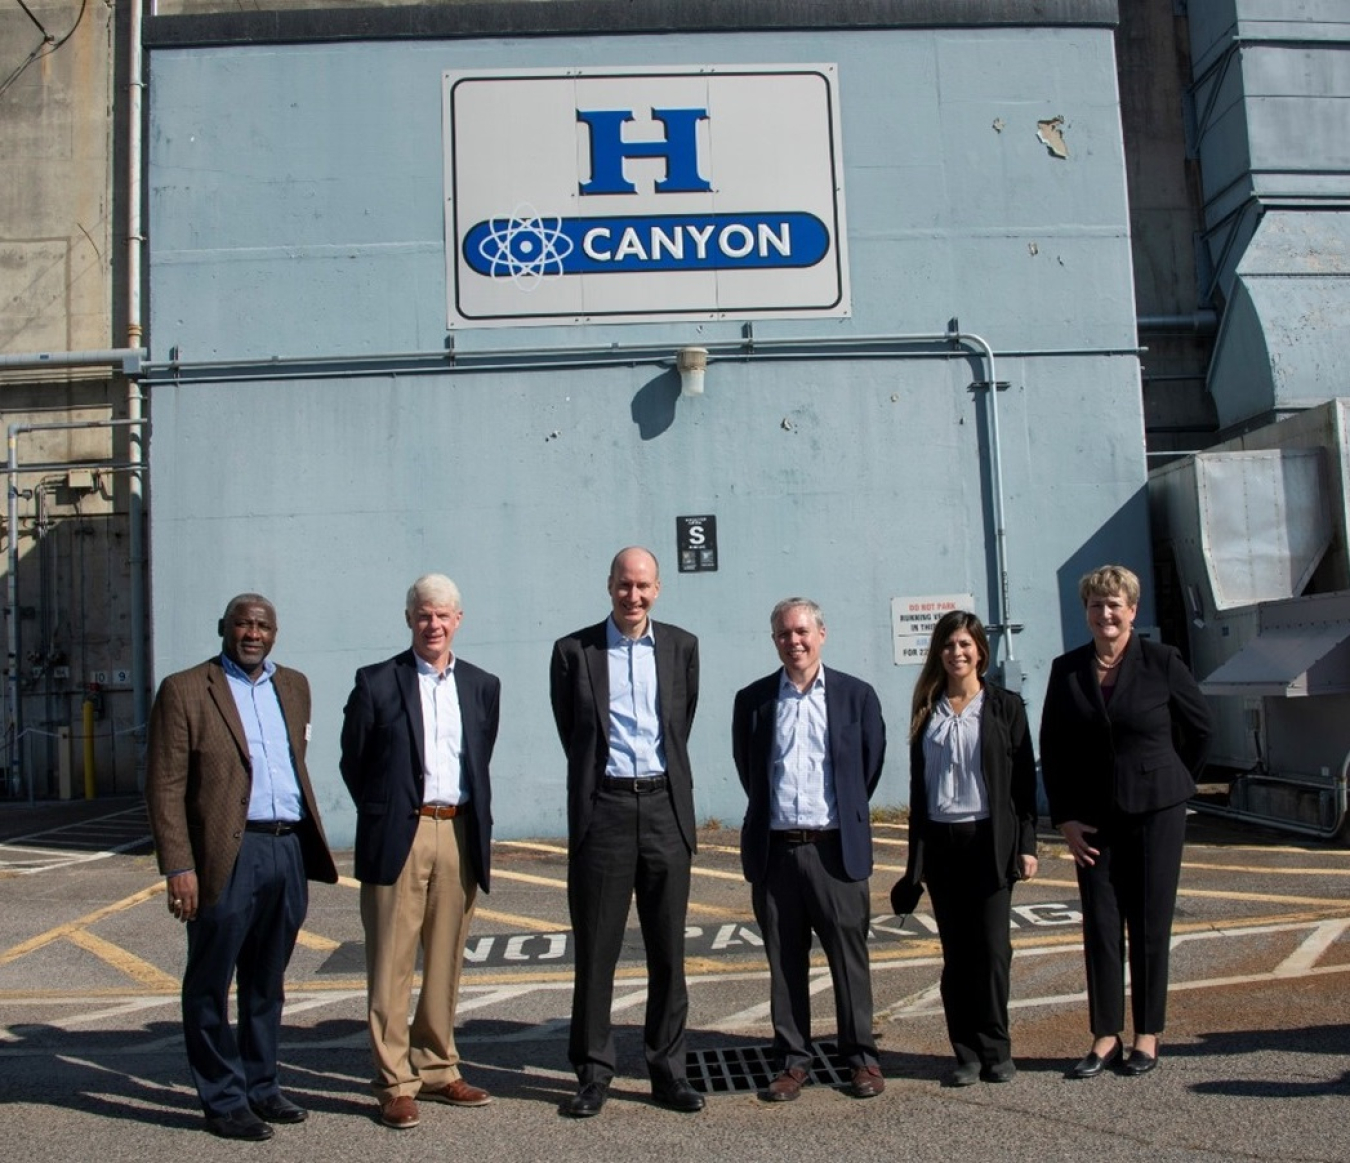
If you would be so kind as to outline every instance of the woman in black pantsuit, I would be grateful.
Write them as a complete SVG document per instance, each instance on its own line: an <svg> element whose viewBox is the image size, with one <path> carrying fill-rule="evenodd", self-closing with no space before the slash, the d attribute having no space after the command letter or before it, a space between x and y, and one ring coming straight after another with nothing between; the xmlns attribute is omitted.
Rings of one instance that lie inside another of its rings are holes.
<svg viewBox="0 0 1350 1163"><path fill-rule="evenodd" d="M1124 954L1128 935L1134 1044L1121 1069L1127 1076L1149 1073L1157 1064L1158 1038L1165 1026L1170 936L1184 842L1186 805L1204 762L1212 727L1207 704L1177 650L1131 633L1140 592L1138 578L1126 568L1109 564L1085 576L1079 584L1093 641L1056 659L1051 668L1040 732L1042 771L1053 823L1061 831L1075 860L1082 905L1090 1023L1094 1041L1088 1054L1070 1070L1070 1078L1092 1078L1123 1056Z"/></svg>
<svg viewBox="0 0 1350 1163"><path fill-rule="evenodd" d="M1008 1014L1011 957L1010 912L1012 882L1036 874L1036 776L1030 733L1022 700L985 679L990 654L984 629L976 615L956 610L937 622L914 694L910 730L911 764L908 881L928 885L943 950L941 993L956 1064L945 1080L951 1086L1011 1081L1015 1074L1010 1045Z"/></svg>

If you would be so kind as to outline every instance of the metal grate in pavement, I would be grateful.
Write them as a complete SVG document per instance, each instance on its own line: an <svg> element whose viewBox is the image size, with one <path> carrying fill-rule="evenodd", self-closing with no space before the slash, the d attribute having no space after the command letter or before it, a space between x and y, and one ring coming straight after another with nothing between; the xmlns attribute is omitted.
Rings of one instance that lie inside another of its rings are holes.
<svg viewBox="0 0 1350 1163"><path fill-rule="evenodd" d="M707 1095L753 1092L766 1087L779 1071L770 1046L727 1047L687 1052L687 1067L689 1082L693 1088ZM838 1054L837 1045L832 1042L812 1042L813 1057L808 1070L810 1083L834 1087L847 1085L851 1079L851 1069Z"/></svg>

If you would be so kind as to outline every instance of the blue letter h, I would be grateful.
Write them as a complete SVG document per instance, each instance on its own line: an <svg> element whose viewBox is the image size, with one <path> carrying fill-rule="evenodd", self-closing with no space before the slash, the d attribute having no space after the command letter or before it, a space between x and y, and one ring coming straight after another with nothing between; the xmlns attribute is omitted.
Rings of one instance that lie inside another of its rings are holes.
<svg viewBox="0 0 1350 1163"><path fill-rule="evenodd" d="M633 120L632 112L620 110L577 111L577 119L589 127L591 148L591 180L580 187L581 195L636 193L636 186L625 177L623 165L624 158L663 158L666 163L666 177L655 185L656 193L703 192L710 190L710 183L699 176L696 129L698 121L709 119L705 109L684 109L662 110L652 109L651 116L665 127L665 140L642 142L624 142L621 127Z"/></svg>

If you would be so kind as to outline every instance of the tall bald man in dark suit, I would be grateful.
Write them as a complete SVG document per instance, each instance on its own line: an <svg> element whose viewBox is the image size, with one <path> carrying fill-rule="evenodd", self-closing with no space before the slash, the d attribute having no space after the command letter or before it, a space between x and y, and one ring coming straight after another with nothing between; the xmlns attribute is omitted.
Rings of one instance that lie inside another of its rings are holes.
<svg viewBox="0 0 1350 1163"><path fill-rule="evenodd" d="M262 1140L273 1136L269 1123L297 1123L307 1112L280 1093L277 1076L277 1044L284 999L284 974L308 906L307 878L334 884L338 877L326 843L304 759L310 732L310 694L306 676L268 661L278 631L275 611L268 599L248 592L231 600L219 625L221 655L163 680L149 718L145 795L160 871L166 875L168 910L187 926L188 954L182 989L184 1038L191 1072L210 1130L224 1138ZM238 976L238 1029L229 1023L228 1001L231 979Z"/></svg>
<svg viewBox="0 0 1350 1163"><path fill-rule="evenodd" d="M550 668L551 705L568 765L569 909L577 948L569 1053L579 1081L579 1091L563 1105L562 1113L579 1118L599 1114L616 1068L611 1016L614 974L634 893L646 952L648 987L643 1043L655 1102L670 1109L691 1114L704 1108L704 1098L687 1083L685 1035L688 1001L684 972L684 930L696 836L692 784L687 743L698 699L698 639L678 627L649 619L660 590L659 564L648 550L631 546L614 556L607 585L613 611L605 620L556 641Z"/></svg>
<svg viewBox="0 0 1350 1163"><path fill-rule="evenodd" d="M382 663L360 669L345 709L340 770L357 808L355 867L366 946L369 1033L375 1068L373 1087L384 1126L406 1130L419 1123L418 1097L461 1107L486 1106L491 1096L461 1077L454 1025L463 955L478 889L488 892L492 817L489 767L498 731L501 682L494 676L454 655L451 645L464 615L459 590L447 576L427 573L406 592L405 619L412 635L411 648ZM419 946L422 952L423 980L411 1026L408 1020Z"/></svg>
<svg viewBox="0 0 1350 1163"><path fill-rule="evenodd" d="M819 605L799 596L779 602L771 613L771 632L783 667L739 691L734 701L733 754L739 778L749 797L740 850L770 969L771 1014L781 1071L758 1097L771 1103L797 1099L812 1062L809 963L813 931L818 935L829 964L835 994L839 1052L851 1069L850 1093L857 1098L875 1097L885 1089L872 1030L873 1011L867 939L870 920L869 878L873 862L869 802L879 782L887 743L877 692L866 682L820 663L826 631Z"/></svg>

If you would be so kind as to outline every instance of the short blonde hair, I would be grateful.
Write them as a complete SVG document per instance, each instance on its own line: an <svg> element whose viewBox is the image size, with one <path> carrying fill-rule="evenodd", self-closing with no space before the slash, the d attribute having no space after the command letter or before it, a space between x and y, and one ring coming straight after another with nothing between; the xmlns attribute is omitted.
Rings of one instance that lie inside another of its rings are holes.
<svg viewBox="0 0 1350 1163"><path fill-rule="evenodd" d="M410 614L420 605L447 606L456 611L462 609L460 592L454 582L447 576L437 573L429 573L421 576L410 586L406 596L406 612Z"/></svg>
<svg viewBox="0 0 1350 1163"><path fill-rule="evenodd" d="M1083 576L1078 584L1081 602L1086 606L1090 598L1122 596L1130 607L1137 607L1142 589L1137 575L1127 568L1119 565L1104 565Z"/></svg>

